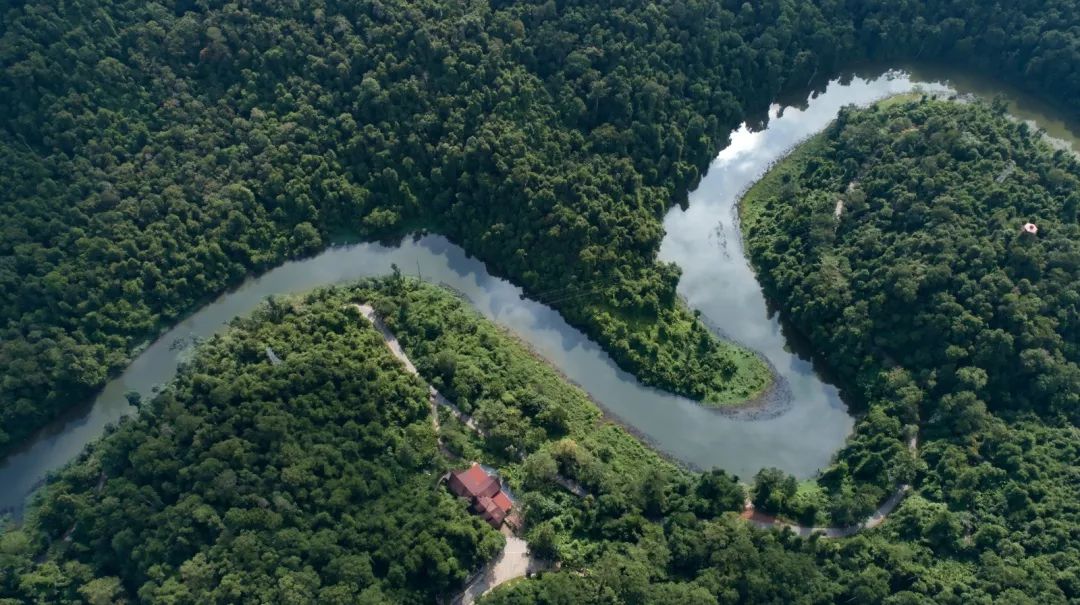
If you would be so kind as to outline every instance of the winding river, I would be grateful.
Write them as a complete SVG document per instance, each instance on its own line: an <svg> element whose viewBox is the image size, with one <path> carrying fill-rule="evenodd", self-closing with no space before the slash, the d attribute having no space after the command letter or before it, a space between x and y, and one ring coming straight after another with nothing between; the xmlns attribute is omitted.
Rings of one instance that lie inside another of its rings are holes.
<svg viewBox="0 0 1080 605"><path fill-rule="evenodd" d="M63 466L103 433L105 426L134 411L124 396L134 390L145 399L174 376L180 363L191 355L193 345L221 330L229 319L249 312L268 296L302 292L321 286L389 273L393 263L410 273L416 270L428 281L446 284L465 294L482 314L515 332L589 393L611 415L672 456L698 468L719 467L747 479L762 467L774 466L807 478L826 464L853 428L853 421L835 386L814 365L769 309L743 252L736 212L738 195L798 141L824 128L844 105L869 103L886 96L920 88L938 92L954 91L937 76L878 71L870 77L850 76L829 82L825 90L795 107L772 106L767 127L754 133L744 126L731 134L731 143L717 157L699 186L690 196L687 209L673 208L665 219L666 234L659 256L683 267L679 293L724 335L760 353L775 368L785 405L776 413L756 415L719 413L699 406L692 401L641 385L635 378L617 368L609 356L551 309L529 299L514 284L490 275L482 264L443 237L429 235L391 247L370 243L335 246L312 258L290 262L248 281L186 318L142 351L121 375L109 382L93 402L75 409L46 428L0 464L0 509L20 513L27 497L48 473ZM1022 119L1035 120L1053 135L1076 145L1076 138L1066 125L1048 118L1043 107L1019 94L1009 94L1013 114ZM986 94L984 82L965 79L954 85L956 91Z"/></svg>

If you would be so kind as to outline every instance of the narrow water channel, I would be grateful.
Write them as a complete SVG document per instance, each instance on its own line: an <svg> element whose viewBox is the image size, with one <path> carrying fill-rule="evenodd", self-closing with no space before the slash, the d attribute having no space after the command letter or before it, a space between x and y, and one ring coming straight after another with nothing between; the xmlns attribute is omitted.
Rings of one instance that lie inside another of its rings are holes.
<svg viewBox="0 0 1080 605"><path fill-rule="evenodd" d="M758 283L743 254L736 213L738 195L797 142L825 127L844 104L864 104L886 96L915 89L948 90L943 84L921 84L905 74L893 73L870 78L850 77L834 82L800 109L772 107L767 128L754 133L744 127L732 134L731 144L720 153L690 200L687 210L674 208L665 219L666 236L659 256L677 263L684 269L678 291L723 334L762 354L775 368L786 404L779 413L757 417L721 414L701 407L691 401L649 388L616 367L607 354L549 308L522 297L521 289L488 273L481 262L468 258L463 250L440 236L428 236L392 247L369 243L334 247L313 258L291 262L252 279L196 312L150 345L93 402L76 409L41 432L0 464L0 509L20 513L27 495L52 471L72 460L88 443L101 436L106 425L133 411L124 397L131 390L152 398L154 388L168 382L197 342L219 332L230 318L248 313L268 296L302 292L321 286L389 273L393 263L410 273L417 271L428 281L448 284L466 295L481 313L514 331L593 396L607 412L674 457L699 468L720 467L748 480L760 467L775 466L804 478L814 475L842 445L854 423L834 386L816 370L806 355L795 352L776 318L770 315ZM1014 110L1025 119L1041 120L1020 101Z"/></svg>

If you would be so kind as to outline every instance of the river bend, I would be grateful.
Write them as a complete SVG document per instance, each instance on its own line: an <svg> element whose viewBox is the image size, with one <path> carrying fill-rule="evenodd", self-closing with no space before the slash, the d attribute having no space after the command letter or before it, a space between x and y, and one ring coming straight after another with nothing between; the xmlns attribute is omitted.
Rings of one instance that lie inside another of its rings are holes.
<svg viewBox="0 0 1080 605"><path fill-rule="evenodd" d="M776 371L783 405L771 414L726 414L701 407L692 401L641 385L635 378L617 368L608 355L550 308L524 297L521 289L488 273L484 265L441 236L429 235L393 246L365 243L335 246L312 258L290 262L247 281L185 319L148 346L94 399L51 424L0 463L0 509L20 513L27 495L49 474L74 458L90 442L101 436L105 426L134 411L124 397L131 390L151 398L155 388L170 381L198 341L214 335L233 317L248 313L268 296L300 293L317 287L390 273L392 264L462 292L482 314L513 331L588 392L611 415L667 454L698 468L720 467L746 480L762 467L773 466L806 478L828 463L854 426L836 387L819 371L769 309L743 252L736 211L738 196L799 141L823 129L844 105L869 103L886 96L922 88L940 92L951 90L945 84L922 82L907 73L878 71L872 78L848 77L833 81L799 108L772 106L767 127L755 132L745 126L732 133L730 144L718 155L697 189L691 193L687 209L674 208L667 214L660 259L678 264L684 269L678 292L724 335L761 354ZM1013 114L1053 125L1057 136L1060 125L1019 94L1010 97ZM957 88L977 87L968 80ZM1076 142L1067 129L1064 137Z"/></svg>

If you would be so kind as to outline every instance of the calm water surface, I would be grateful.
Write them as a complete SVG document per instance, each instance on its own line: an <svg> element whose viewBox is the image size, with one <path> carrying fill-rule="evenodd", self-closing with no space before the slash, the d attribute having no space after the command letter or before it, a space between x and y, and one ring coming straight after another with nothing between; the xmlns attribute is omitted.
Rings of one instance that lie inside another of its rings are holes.
<svg viewBox="0 0 1080 605"><path fill-rule="evenodd" d="M479 261L467 257L463 250L440 236L428 236L392 247L369 243L334 247L313 258L291 262L248 281L181 322L142 352L93 402L56 421L0 464L0 508L19 513L28 494L52 471L69 462L110 423L133 411L123 395L131 390L152 398L154 388L168 382L197 342L219 332L230 318L248 313L268 296L304 292L319 286L386 274L393 263L410 272L418 265L425 279L447 284L466 294L481 313L514 331L592 395L607 412L674 457L699 468L720 467L747 479L762 467L775 466L802 477L813 476L843 443L854 423L834 386L819 374L806 356L795 353L776 318L770 315L758 283L743 254L735 209L739 194L797 142L823 129L843 105L869 103L888 95L914 90L949 91L938 75L921 82L914 76L894 72L870 78L848 77L829 83L826 90L794 108L772 107L767 128L754 133L744 127L732 133L731 144L719 154L684 210L675 207L667 216L660 258L677 263L684 269L678 291L725 335L762 354L774 367L790 401L781 414L754 419L734 417L705 409L686 399L643 386L615 366L607 354L549 308L522 297L520 288L490 275ZM1040 113L1046 108L1012 96L1013 110L1020 118L1061 126L1052 134L1070 133L1068 126ZM979 88L968 79L951 85L978 93L994 89Z"/></svg>

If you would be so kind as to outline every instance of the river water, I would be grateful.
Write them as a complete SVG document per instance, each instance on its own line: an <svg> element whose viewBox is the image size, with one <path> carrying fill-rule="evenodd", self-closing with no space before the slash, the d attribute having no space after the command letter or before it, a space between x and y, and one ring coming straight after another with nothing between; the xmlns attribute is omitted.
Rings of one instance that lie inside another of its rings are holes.
<svg viewBox="0 0 1080 605"><path fill-rule="evenodd" d="M230 318L246 314L268 296L303 292L321 286L390 273L391 263L434 283L445 283L464 293L481 313L513 331L591 394L609 414L670 455L698 468L720 467L747 480L762 467L774 466L807 478L826 465L852 429L853 421L837 391L770 311L743 252L736 212L738 195L797 142L823 129L844 105L869 103L886 96L920 88L941 92L950 90L936 74L923 81L906 73L879 71L871 77L849 76L829 83L824 91L788 109L772 106L767 127L754 133L744 126L731 134L731 143L717 156L697 189L690 194L688 209L673 208L664 219L666 234L659 256L683 267L679 293L724 335L760 353L777 371L780 401L766 415L726 414L704 408L691 401L641 385L634 377L618 369L608 355L551 309L523 297L521 289L488 273L482 264L439 235L407 240L394 248L371 243L336 246L315 257L288 263L255 278L197 311L151 344L90 403L75 409L46 428L0 464L0 509L20 513L27 495L50 473L73 459L110 424L133 411L124 394L135 390L145 399L175 375L178 365L191 354L195 344L221 330ZM1056 136L1076 141L1067 126L1041 113L1045 108L1021 95L1014 95L1011 109L1018 117L1052 125ZM978 93L993 89L969 78L954 84L957 90Z"/></svg>

